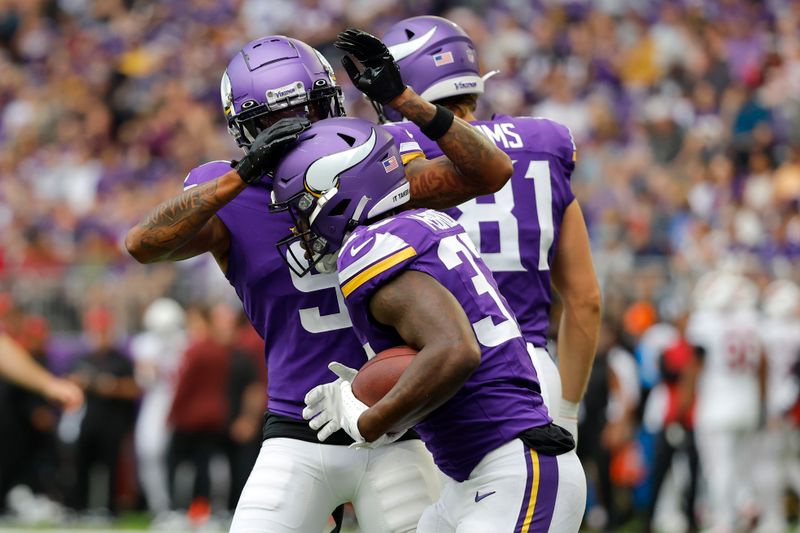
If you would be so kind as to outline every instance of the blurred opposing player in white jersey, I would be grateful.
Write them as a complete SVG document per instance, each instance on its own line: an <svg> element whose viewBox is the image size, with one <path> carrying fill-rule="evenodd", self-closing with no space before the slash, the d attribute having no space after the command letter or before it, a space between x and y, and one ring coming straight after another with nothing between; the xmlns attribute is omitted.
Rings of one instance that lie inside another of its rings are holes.
<svg viewBox="0 0 800 533"><path fill-rule="evenodd" d="M132 339L131 350L135 365L135 379L144 392L135 428L135 445L140 477L149 509L155 513L168 511L170 506L165 456L169 440L167 419L174 395L175 374L186 346L185 313L180 304L170 298L159 298L150 304L145 311L143 318L144 331Z"/></svg>
<svg viewBox="0 0 800 533"><path fill-rule="evenodd" d="M800 454L798 448L799 429L787 418L787 413L792 409L798 396L798 385L794 368L800 360L800 288L791 281L777 280L765 288L762 300L762 317L759 330L768 367L766 405L767 425L759 440L759 454L761 458L756 479L761 513L758 530L765 533L787 531L784 495L787 486L791 486L795 492L800 493Z"/></svg>
<svg viewBox="0 0 800 533"><path fill-rule="evenodd" d="M375 451L350 448L354 441L342 430L322 444L301 416L307 391L331 379L327 364L335 359L358 369L368 358L353 331L336 276L323 261L309 263L297 249L275 249L275 241L295 224L289 214L268 212L274 167L311 122L344 115L342 94L330 65L319 52L299 40L277 35L260 38L245 45L231 60L221 81L222 105L231 135L246 152L240 162L212 161L192 169L184 182L184 191L156 207L126 235L127 250L140 262L175 261L210 252L237 293L252 324L265 341L269 401L261 451L239 501L230 530L239 533L320 533L334 508L352 501L362 533L412 532L424 508L438 497L439 482L431 457L415 434L407 433L399 441ZM455 204L501 187L513 172L508 156L461 120L437 121L438 141L448 156L427 161L419 151L403 161L409 180L411 204L440 207ZM436 117L436 108L406 87L388 52L371 59L358 87L372 97L396 106L410 119L426 126ZM283 261L290 256L298 258L290 267Z"/></svg>
<svg viewBox="0 0 800 533"><path fill-rule="evenodd" d="M734 530L738 510L752 497L752 458L748 455L754 452L754 439L759 422L763 396L763 374L764 368L759 337L759 322L756 307L758 292L756 286L743 276L722 272L712 272L700 279L696 287L694 297L696 310L690 316L686 334L689 342L695 347L702 366L698 382L696 424L698 447L707 483L713 532L726 532Z"/></svg>
<svg viewBox="0 0 800 533"><path fill-rule="evenodd" d="M511 180L497 193L472 200L446 211L466 229L490 269L519 322L540 381L544 400L555 422L569 430L577 439L577 410L587 382L596 348L599 325L600 294L592 262L589 241L581 209L570 188L570 177L576 161L576 149L568 127L548 119L497 115L488 121L478 121L473 113L487 77L479 75L477 58L473 42L458 25L441 17L421 16L403 20L390 28L384 38L406 82L426 99L444 106L471 123L511 157L515 168ZM409 121L384 125L400 141L401 153L418 143L427 157L438 157L442 151ZM551 301L551 281L565 304L557 339L561 374L546 349ZM396 121L403 119L389 107L375 105L381 116Z"/></svg>

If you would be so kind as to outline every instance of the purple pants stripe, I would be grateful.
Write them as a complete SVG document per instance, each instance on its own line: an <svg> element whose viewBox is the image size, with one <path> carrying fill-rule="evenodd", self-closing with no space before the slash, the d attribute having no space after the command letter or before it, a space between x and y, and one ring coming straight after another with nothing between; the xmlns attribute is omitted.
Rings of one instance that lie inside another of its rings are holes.
<svg viewBox="0 0 800 533"><path fill-rule="evenodd" d="M544 455L539 455L540 477L539 483L540 487L533 515L533 522L528 533L547 533L552 521L558 486L559 476L557 457Z"/></svg>
<svg viewBox="0 0 800 533"><path fill-rule="evenodd" d="M531 449L525 449L527 473L527 481L520 512L514 533L548 533L549 528L552 521L558 485L558 467L557 458L553 456L541 455Z"/></svg>

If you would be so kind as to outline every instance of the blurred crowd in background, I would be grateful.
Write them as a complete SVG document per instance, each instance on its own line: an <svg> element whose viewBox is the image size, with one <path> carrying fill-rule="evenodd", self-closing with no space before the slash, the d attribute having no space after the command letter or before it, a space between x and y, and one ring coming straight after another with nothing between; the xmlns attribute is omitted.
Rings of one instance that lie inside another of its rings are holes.
<svg viewBox="0 0 800 533"><path fill-rule="evenodd" d="M701 275L722 268L737 270L761 289L774 279L800 279L800 2L728 0L637 1L631 0L176 0L162 3L138 0L0 0L0 313L5 328L57 373L74 376L90 396L82 421L62 417L34 399L0 403L5 415L40 436L49 435L46 447L16 446L24 464L53 469L20 474L35 490L80 510L97 503L86 481L86 454L109 466L112 501L98 504L113 510L147 507L143 477L135 475L133 430L162 432L160 453L187 454L180 432L205 432L208 453L191 459L203 464L214 451L229 457L232 495L246 443L257 441L251 406L264 404L248 385L265 381L258 340L238 316L239 303L210 257L152 267L135 264L122 245L124 234L148 209L180 190L185 173L204 161L237 157L236 145L227 134L220 105L219 80L230 57L247 41L266 34L286 34L314 45L338 68L340 53L330 44L338 32L353 25L380 35L402 17L439 14L459 23L475 42L483 71L499 70L488 83L476 115L485 119L496 113L548 117L570 126L578 147L578 164L571 183L586 216L604 298L603 340L588 397L581 451L593 482L589 518L594 526L612 529L637 513L650 514L657 441L665 422L641 426L647 394L664 380L664 364L679 376L688 363L679 346L695 283ZM191 369L193 344L214 345L203 354L225 370L215 375L227 400L213 422L182 425L180 394L162 397L161 414L142 422L155 381L146 363L156 354L141 337L185 335L167 341L170 361L158 363L174 392ZM178 301L189 317L169 334L145 327L145 309L162 296ZM349 115L376 118L368 104L340 70ZM124 380L120 397L105 397L99 376ZM92 410L99 410L103 436L93 435ZM57 471L63 484L41 484ZM239 378L248 362L252 381ZM119 427L106 430L110 412ZM195 483L192 494L209 492ZM1 394L20 394L9 386Z"/></svg>

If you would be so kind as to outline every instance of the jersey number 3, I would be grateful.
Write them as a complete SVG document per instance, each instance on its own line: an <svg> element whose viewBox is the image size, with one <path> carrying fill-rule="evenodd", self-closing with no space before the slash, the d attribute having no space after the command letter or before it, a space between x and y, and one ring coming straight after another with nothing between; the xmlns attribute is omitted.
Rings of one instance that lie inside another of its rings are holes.
<svg viewBox="0 0 800 533"><path fill-rule="evenodd" d="M493 302L492 304L503 318L496 324L492 316L487 316L473 323L472 326L478 341L485 347L494 347L514 338L522 336L519 327L508 308L505 302L499 294L496 287L484 274L480 269L476 261L480 256L470 239L464 233L452 235L441 240L438 249L438 256L447 269L461 268L468 271L473 286L478 297L489 296Z"/></svg>

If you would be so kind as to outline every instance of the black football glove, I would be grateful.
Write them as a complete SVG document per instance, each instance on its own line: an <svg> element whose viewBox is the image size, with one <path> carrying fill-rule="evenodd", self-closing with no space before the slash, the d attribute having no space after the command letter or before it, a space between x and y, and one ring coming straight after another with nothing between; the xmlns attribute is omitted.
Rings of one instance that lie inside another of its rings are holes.
<svg viewBox="0 0 800 533"><path fill-rule="evenodd" d="M250 184L258 181L265 175L274 171L282 156L286 154L297 140L301 132L309 128L312 123L305 117L292 117L282 119L258 134L250 146L246 155L239 161L232 161L231 165L245 183Z"/></svg>
<svg viewBox="0 0 800 533"><path fill-rule="evenodd" d="M341 50L354 56L365 68L361 73L349 55L342 58L342 64L354 85L371 99L384 104L399 96L406 88L398 67L385 44L373 35L357 29L349 29L340 33L334 45Z"/></svg>

